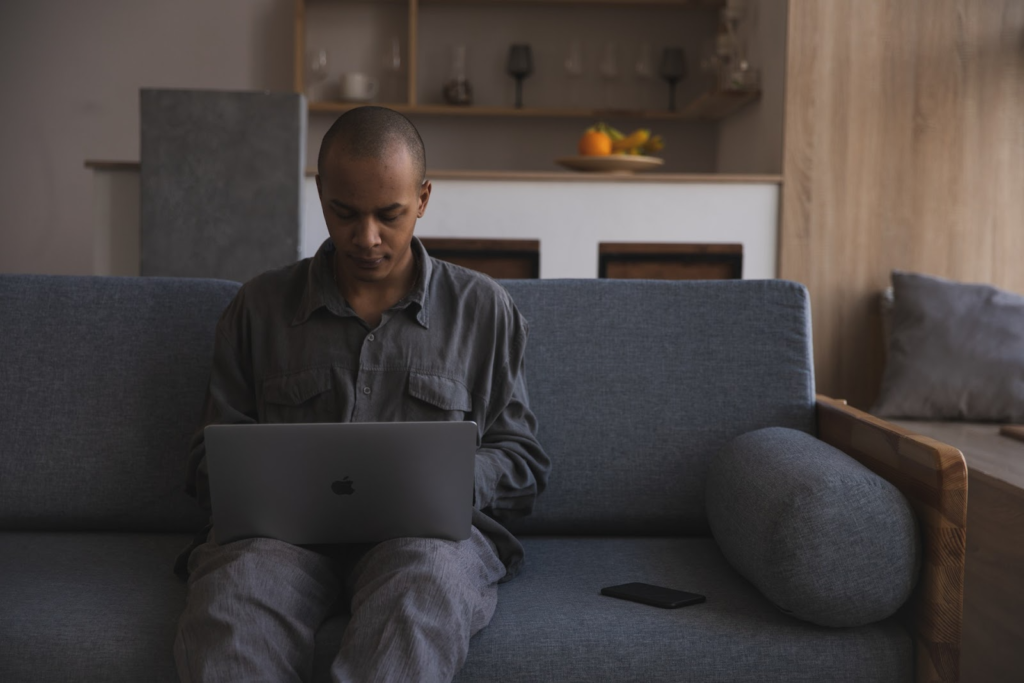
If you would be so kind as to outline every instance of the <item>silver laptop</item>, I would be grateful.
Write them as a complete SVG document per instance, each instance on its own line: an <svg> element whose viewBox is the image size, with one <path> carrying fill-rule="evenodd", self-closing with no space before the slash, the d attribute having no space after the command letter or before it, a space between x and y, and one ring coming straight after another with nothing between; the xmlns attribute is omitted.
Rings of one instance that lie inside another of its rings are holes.
<svg viewBox="0 0 1024 683"><path fill-rule="evenodd" d="M477 430L475 422L399 422L373 423L211 425L204 429L214 529L219 544L250 537L274 538L297 545L312 544L377 542L398 537L431 537L460 541L470 537Z"/></svg>

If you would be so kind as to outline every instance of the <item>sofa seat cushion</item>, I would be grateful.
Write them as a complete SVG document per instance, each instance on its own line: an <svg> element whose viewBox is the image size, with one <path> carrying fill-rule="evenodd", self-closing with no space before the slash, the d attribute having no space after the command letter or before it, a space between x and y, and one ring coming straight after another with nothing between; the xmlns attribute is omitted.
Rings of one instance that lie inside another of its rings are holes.
<svg viewBox="0 0 1024 683"><path fill-rule="evenodd" d="M803 622L781 613L731 568L711 538L525 537L527 566L516 579L499 587L498 609L490 625L473 639L466 665L456 679L457 683L509 683L627 681L838 681L910 681L912 677L912 642L905 630L893 620L847 629L831 629ZM705 594L707 603L674 610L661 609L598 595L601 587L633 581L641 581ZM317 640L316 681L329 681L328 668L342 633L344 621L325 623Z"/></svg>
<svg viewBox="0 0 1024 683"><path fill-rule="evenodd" d="M528 566L520 576L499 588L499 605L491 625L474 638L467 663L457 679L460 683L564 681L878 681L910 681L912 666L912 641L894 620L851 629L829 629L802 622L779 612L730 567L711 538L525 538ZM173 643L177 620L184 605L185 585L170 571L176 554L191 538L173 535L0 532L0 681L177 681L173 658ZM676 610L663 610L598 595L601 587L631 581L642 581L706 594L707 603ZM329 668L348 618L340 616L326 623L317 635L316 681L330 681Z"/></svg>
<svg viewBox="0 0 1024 683"><path fill-rule="evenodd" d="M892 616L909 597L916 583L920 564L920 543L913 509L897 488L843 452L805 433L785 428L767 428L739 436L722 449L712 461L707 483L707 512L714 536L729 562L775 604L791 615L825 626L859 626Z"/></svg>
<svg viewBox="0 0 1024 683"><path fill-rule="evenodd" d="M172 653L176 624L185 603L185 584L172 571L176 554L192 539L189 535L171 534L0 532L0 681L64 682L69 680L107 682L178 681Z"/></svg>

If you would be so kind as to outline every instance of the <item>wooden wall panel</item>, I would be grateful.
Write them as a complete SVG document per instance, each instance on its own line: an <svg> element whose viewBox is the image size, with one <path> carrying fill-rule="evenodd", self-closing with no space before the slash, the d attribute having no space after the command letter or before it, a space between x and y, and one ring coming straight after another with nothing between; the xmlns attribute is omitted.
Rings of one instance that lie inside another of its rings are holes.
<svg viewBox="0 0 1024 683"><path fill-rule="evenodd" d="M818 390L866 409L876 396L884 364L877 296L889 283L890 270L897 268L968 281L985 282L1024 293L1024 0L790 0L788 28L783 200L780 233L779 275L806 284L811 292Z"/></svg>

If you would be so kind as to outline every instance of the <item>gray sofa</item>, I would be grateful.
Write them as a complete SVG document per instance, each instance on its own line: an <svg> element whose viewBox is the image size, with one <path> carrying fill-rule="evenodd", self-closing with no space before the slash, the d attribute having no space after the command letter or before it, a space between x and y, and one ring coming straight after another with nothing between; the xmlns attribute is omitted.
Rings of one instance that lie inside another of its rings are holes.
<svg viewBox="0 0 1024 683"><path fill-rule="evenodd" d="M802 477L820 467L835 499L815 502L841 523L856 515L841 499L846 482L863 477L850 457L836 471L810 451L797 465L780 464L762 479L743 474L746 460L727 448L734 437L769 426L815 435L822 408L814 393L807 293L799 284L780 282L541 281L504 282L530 324L527 381L542 443L554 461L550 485L529 517L513 528L526 546L527 564L520 577L500 587L498 609L491 625L475 638L459 681L910 681L934 677L927 644L937 637L919 632L916 607L863 625L833 628L797 618L766 597L775 578L758 574L772 559L741 557L748 547L790 542L758 531L771 514L762 502L796 500L819 485ZM175 557L206 520L183 490L187 444L199 418L208 376L215 322L239 285L227 281L6 275L0 283L0 681L175 681L171 646L186 587L172 571ZM637 580L705 594L706 604L666 611L601 596L600 587ZM316 680L328 680L327 667L347 620L342 615L324 624L317 637ZM737 506L719 505L717 525L711 523L705 494L710 470L717 473L716 491L737 490ZM955 644L945 643L936 680L955 680ZM837 403L827 408L841 426L860 418ZM886 560L903 567L909 560L896 543ZM852 544L876 534L863 524L848 536ZM922 525L927 573L929 531ZM788 471L801 487L787 490ZM722 546L711 533L730 534ZM813 581L832 581L831 569Z"/></svg>

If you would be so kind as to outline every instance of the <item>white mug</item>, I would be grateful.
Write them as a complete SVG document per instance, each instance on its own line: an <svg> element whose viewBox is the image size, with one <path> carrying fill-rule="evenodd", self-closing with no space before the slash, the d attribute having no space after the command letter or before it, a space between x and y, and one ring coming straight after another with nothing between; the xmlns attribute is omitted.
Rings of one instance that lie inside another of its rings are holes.
<svg viewBox="0 0 1024 683"><path fill-rule="evenodd" d="M378 89L378 81L364 73L356 72L350 72L342 75L340 79L340 87L342 99L350 101L368 101L373 99L377 95Z"/></svg>

